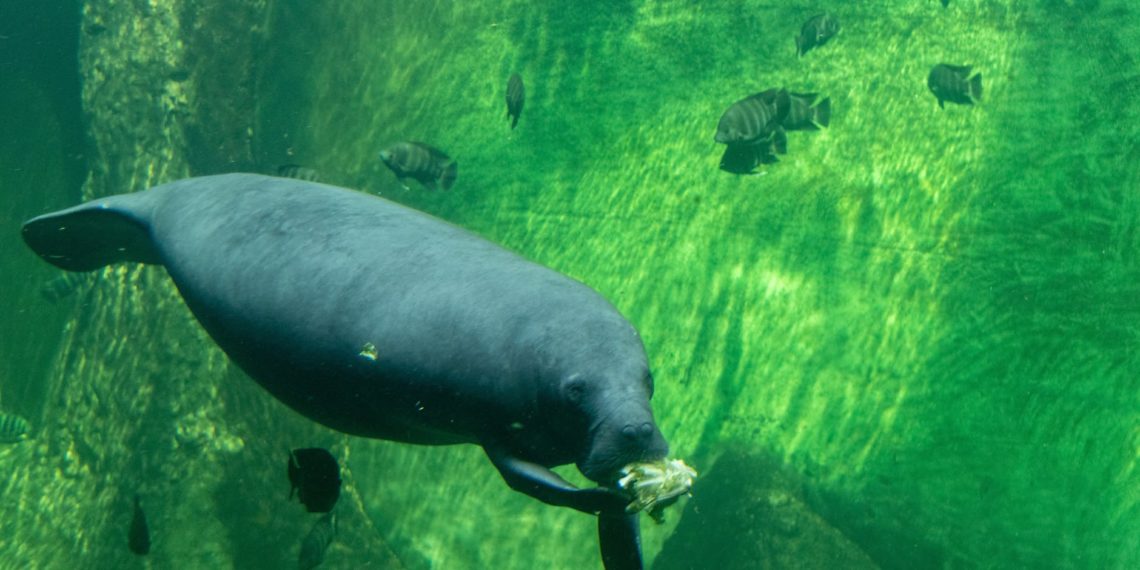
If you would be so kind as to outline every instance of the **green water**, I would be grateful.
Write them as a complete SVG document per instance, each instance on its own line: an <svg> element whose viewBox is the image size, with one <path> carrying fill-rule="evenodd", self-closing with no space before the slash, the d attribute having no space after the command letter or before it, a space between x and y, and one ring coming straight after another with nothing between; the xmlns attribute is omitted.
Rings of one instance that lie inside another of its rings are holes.
<svg viewBox="0 0 1140 570"><path fill-rule="evenodd" d="M664 526L643 520L646 555L660 568L747 567L750 553L767 548L769 567L829 567L825 560L771 555L820 535L881 568L1136 568L1140 560L1140 9L1125 1L981 1L787 2L341 2L195 3L170 0L133 20L94 1L83 9L79 60L92 175L84 192L137 190L184 175L304 164L326 181L384 196L453 221L597 288L641 330L656 377L655 414L674 451L700 471L692 500L672 509ZM0 454L34 465L0 490L29 503L15 524L35 526L54 505L53 465L76 445L46 442L68 420L91 420L66 402L117 399L116 362L142 358L154 372L137 380L160 388L168 376L210 385L209 429L246 442L242 452L187 458L162 449L164 434L186 425L177 390L149 404L145 428L130 428L133 408L126 403L99 418L149 449L144 471L226 468L249 489L280 489L279 451L304 439L343 447L364 516L329 553L327 567L344 567L365 535L377 534L408 568L599 568L593 520L509 491L478 448L422 448L337 437L291 417L238 374L213 374L226 365L180 305L160 270L120 269L61 307L37 298L38 283L54 275L26 253L16 234L20 219L79 199L74 184L54 178L68 120L6 75L0 84L6 130L23 143L0 146L3 224L0 404L46 426L34 450L0 449ZM135 469L159 514L177 509L179 493L208 492L195 514L229 529L207 558L165 554L158 536L152 558L176 566L278 567L295 562L296 540L255 531L288 505L213 477L159 482ZM830 129L789 134L789 153L760 177L718 171L717 119L729 104L751 93L778 86L832 97ZM424 140L459 160L459 181L450 193L403 188L377 158L378 150L398 140ZM103 513L111 492L129 492L109 466L137 462L129 446L95 451L100 468L79 469L93 498L87 520L107 527L80 542L104 561L121 561L123 516ZM132 66L94 72L100 48L114 57L166 61L185 48L192 56L171 65L190 75L155 92L110 89ZM979 105L938 107L924 80L936 63L970 64L983 73L985 92ZM189 110L107 135L114 104L135 108L167 95ZM837 15L843 30L830 43L796 59L793 39L803 21L824 8ZM514 71L526 81L527 102L517 130L509 130L502 93ZM135 39L115 26L111 12L186 41ZM172 514L151 517L171 541L193 542ZM106 355L75 328L126 340ZM69 526L43 535L21 528L22 538L66 545ZM14 541L0 541L0 560L31 560ZM241 42L249 14L261 14L252 48ZM162 308L131 315L130 302L157 302ZM780 530L779 514L796 513L794 531ZM144 360L176 345L178 358Z"/></svg>

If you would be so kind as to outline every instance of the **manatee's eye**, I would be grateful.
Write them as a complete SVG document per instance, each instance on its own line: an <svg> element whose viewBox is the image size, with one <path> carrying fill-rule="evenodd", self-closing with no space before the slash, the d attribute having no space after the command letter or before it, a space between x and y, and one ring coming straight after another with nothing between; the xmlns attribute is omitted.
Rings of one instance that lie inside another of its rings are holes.
<svg viewBox="0 0 1140 570"><path fill-rule="evenodd" d="M563 388L567 400L575 404L579 404L584 400L586 391L586 383L584 379L580 377L575 377L565 381Z"/></svg>

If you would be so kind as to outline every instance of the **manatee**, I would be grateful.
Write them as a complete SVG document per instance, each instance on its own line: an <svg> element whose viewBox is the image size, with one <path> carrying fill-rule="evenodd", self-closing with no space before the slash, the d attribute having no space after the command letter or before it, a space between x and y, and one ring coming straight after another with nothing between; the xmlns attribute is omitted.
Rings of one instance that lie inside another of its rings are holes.
<svg viewBox="0 0 1140 570"><path fill-rule="evenodd" d="M162 265L205 330L237 365L281 402L314 421L352 435L425 445L479 444L508 485L543 502L597 515L603 563L610 569L642 568L637 515L625 512L631 499L615 486L623 465L665 458L669 449L649 407L654 385L643 345L635 328L601 295L578 281L526 259L445 221L375 196L309 181L249 174L228 174L180 180L140 192L98 199L25 222L22 232L26 244L45 260L67 271L90 271L121 261ZM598 487L575 487L549 468L572 463Z"/></svg>

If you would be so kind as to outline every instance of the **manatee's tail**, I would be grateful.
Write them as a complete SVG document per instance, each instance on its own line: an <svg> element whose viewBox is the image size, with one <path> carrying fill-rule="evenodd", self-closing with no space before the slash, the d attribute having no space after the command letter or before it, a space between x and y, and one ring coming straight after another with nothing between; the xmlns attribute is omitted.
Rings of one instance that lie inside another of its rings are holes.
<svg viewBox="0 0 1140 570"><path fill-rule="evenodd" d="M600 547L605 570L643 570L643 565L638 514L607 514L603 513L598 515L598 526Z"/></svg>
<svg viewBox="0 0 1140 570"><path fill-rule="evenodd" d="M45 261L68 271L92 271L107 265L120 262L134 262L160 264L161 260L152 241L148 224L130 208L124 205L131 195L123 195L90 202L71 208L33 218L23 224L22 235L25 243Z"/></svg>

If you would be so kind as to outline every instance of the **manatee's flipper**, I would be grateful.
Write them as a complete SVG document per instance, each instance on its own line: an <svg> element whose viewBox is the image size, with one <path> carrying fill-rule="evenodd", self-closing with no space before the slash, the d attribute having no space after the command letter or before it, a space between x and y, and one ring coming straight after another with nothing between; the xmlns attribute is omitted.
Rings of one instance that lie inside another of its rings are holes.
<svg viewBox="0 0 1140 570"><path fill-rule="evenodd" d="M598 518L599 543L604 567L607 570L642 570L643 564L641 553L641 546L638 514L621 514L617 515L602 513Z"/></svg>
<svg viewBox="0 0 1140 570"><path fill-rule="evenodd" d="M23 225L22 236L27 245L43 259L56 266L69 271L91 271L116 262L135 262L159 264L161 260L151 238L149 226L133 209L121 206L125 199L134 196L129 194L104 200L99 200L34 218Z"/></svg>
<svg viewBox="0 0 1140 570"><path fill-rule="evenodd" d="M522 460L488 446L484 446L485 451L507 484L514 490L528 495L550 505L568 507L590 514L607 513L613 515L624 515L626 506L630 503L630 499L615 490L603 487L587 488L578 488L544 466Z"/></svg>

